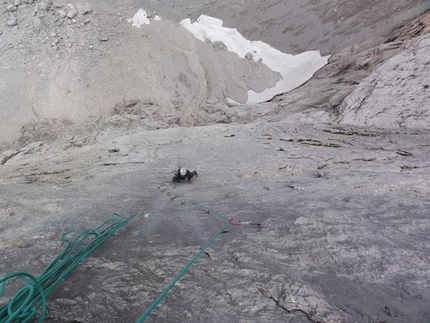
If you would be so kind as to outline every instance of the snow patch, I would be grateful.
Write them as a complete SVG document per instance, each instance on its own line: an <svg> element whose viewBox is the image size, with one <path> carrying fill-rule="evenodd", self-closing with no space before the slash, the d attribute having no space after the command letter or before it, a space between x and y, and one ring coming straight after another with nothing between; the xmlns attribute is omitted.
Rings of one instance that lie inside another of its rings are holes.
<svg viewBox="0 0 430 323"><path fill-rule="evenodd" d="M127 19L128 22L133 24L131 25L135 27L141 28L142 25L149 25L150 23L150 19L149 19L145 10L141 8L137 12L131 19ZM161 21L161 17L157 16L154 16L152 19L156 21Z"/></svg>
<svg viewBox="0 0 430 323"><path fill-rule="evenodd" d="M301 85L310 79L314 73L327 64L330 55L322 57L319 51L309 51L296 55L283 53L267 44L261 41L250 41L246 39L234 28L223 27L222 20L205 15L201 15L196 22L192 23L189 18L182 20L181 25L194 35L198 39L202 41L210 40L211 42L220 41L224 43L229 51L235 53L242 58L249 57L251 54L254 61L260 61L272 70L281 74L281 78L272 88L268 88L262 92L257 93L252 90L248 91L247 104L263 102L271 99L275 96L279 94L288 92Z"/></svg>

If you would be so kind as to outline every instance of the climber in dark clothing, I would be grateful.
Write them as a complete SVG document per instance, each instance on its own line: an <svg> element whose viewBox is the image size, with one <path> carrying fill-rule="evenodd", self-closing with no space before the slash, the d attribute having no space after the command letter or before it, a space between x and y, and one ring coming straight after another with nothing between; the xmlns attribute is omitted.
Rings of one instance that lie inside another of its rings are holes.
<svg viewBox="0 0 430 323"><path fill-rule="evenodd" d="M177 183L181 180L189 179L188 180L190 183L191 178L195 176L198 177L198 174L196 170L195 170L192 172L185 168L180 168L175 175L172 180L172 188L175 188L175 183Z"/></svg>

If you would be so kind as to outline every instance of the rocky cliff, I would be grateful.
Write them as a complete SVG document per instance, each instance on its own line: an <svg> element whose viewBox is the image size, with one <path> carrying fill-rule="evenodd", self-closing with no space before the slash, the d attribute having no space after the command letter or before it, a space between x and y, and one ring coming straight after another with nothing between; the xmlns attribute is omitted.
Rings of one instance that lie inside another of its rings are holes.
<svg viewBox="0 0 430 323"><path fill-rule="evenodd" d="M392 30L377 37L361 36L347 44L348 35L342 34L344 48L331 53L330 62L301 87L260 104L234 106L207 97L207 86L186 83L189 70L182 65L176 75L169 66L171 55L184 45L188 35L175 33L167 41L159 43L154 30L130 36L133 29L122 29L120 21L133 15L114 3L103 6L23 0L5 3L2 35L2 90L6 91L3 114L10 114L20 124L13 136L4 135L0 155L0 276L18 270L38 275L65 246L59 236L70 229L93 229L114 214L138 214L84 260L49 294L44 322L136 322L167 285L218 231L235 218L187 271L145 320L149 322L424 322L430 321L428 278L430 274L429 168L428 83L429 11L416 15L423 3L398 2L401 14L393 15ZM155 69L135 69L143 52L136 42L149 44L164 52L167 63L154 59ZM48 118L42 114L56 111L36 104L32 115L11 113L27 106L23 102L43 102L48 98L69 107ZM199 176L172 189L169 183L179 166L197 169ZM148 87L161 101L144 99L135 83L156 70L160 73ZM267 79L278 77L251 61L240 62L240 67ZM228 66L238 59L224 50L204 62ZM83 104L93 97L106 112L99 115ZM0 299L1 304L7 303L17 289L13 281ZM80 120L63 118L72 106L82 113ZM213 44L198 43L200 53L213 53ZM165 87L175 93L176 102L157 90ZM205 99L198 106L187 105L198 96ZM162 82L165 71L177 76ZM347 12L347 0L337 8ZM107 87L121 89L113 95ZM122 82L113 79L120 72ZM25 56L25 61L12 59ZM245 84L237 79L232 84ZM187 58L196 54L189 50Z"/></svg>

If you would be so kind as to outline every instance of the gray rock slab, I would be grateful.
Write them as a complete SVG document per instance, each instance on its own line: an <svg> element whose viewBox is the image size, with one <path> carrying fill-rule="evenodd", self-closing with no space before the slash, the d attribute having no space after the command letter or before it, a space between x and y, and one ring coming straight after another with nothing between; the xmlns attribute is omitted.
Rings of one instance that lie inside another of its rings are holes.
<svg viewBox="0 0 430 323"><path fill-rule="evenodd" d="M183 267L225 223L217 214L243 222L240 226L230 226L190 268L148 318L149 322L207 321L256 322L369 322L395 320L401 322L425 322L429 319L427 278L429 274L429 194L428 147L429 133L425 131L390 131L325 124L293 126L287 122L241 124L191 128L176 128L119 135L107 129L94 135L97 139L81 145L64 148L66 140L29 146L1 165L1 212L0 274L23 269L38 274L61 249L60 234L69 229L85 229L95 227L115 212L126 216L136 212L138 216L108 240L68 276L49 297L49 311L45 322L72 321L135 321ZM170 180L179 165L198 170L200 176L189 183L179 183L174 191L170 189ZM250 225L250 221L261 222L261 227Z"/></svg>
<svg viewBox="0 0 430 323"><path fill-rule="evenodd" d="M413 128L428 128L430 123L430 112L429 108L430 96L430 80L428 76L430 72L429 61L430 35L428 34L410 43L397 55L391 58L360 83L351 95L347 96L339 108L337 121L341 123L372 126L382 128L404 127Z"/></svg>

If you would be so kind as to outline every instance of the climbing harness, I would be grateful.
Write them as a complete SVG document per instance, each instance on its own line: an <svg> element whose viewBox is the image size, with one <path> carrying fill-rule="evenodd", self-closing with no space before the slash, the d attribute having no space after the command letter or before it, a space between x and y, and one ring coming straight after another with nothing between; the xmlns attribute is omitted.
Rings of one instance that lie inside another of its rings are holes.
<svg viewBox="0 0 430 323"><path fill-rule="evenodd" d="M228 218L194 201L183 196L181 196L175 193L175 196L171 198L172 200L178 197L182 199L181 204L184 204L183 201L186 200L204 209L205 214L214 214L222 219L227 222L198 252L195 255L181 270L168 285L160 294L157 298L143 314L135 323L142 323L150 313L167 294L170 290L188 269L200 256L211 243L222 233L227 232L226 229L231 225L238 226L242 224L247 224L256 225L260 228L262 223L251 221L253 222L234 222L234 218ZM167 195L170 196L172 192L168 191Z"/></svg>
<svg viewBox="0 0 430 323"><path fill-rule="evenodd" d="M18 276L25 284L6 305L0 307L0 323L20 322L24 323L29 322L40 310L39 323L43 321L46 311L46 298L56 285L75 267L88 255L123 225L137 215L134 214L127 218L115 213L112 217L94 229L85 231L77 230L72 230L65 232L60 239L68 243L63 250L45 269L37 278L28 273L22 272L16 272L10 273L0 279L0 298L5 288L7 281Z"/></svg>

